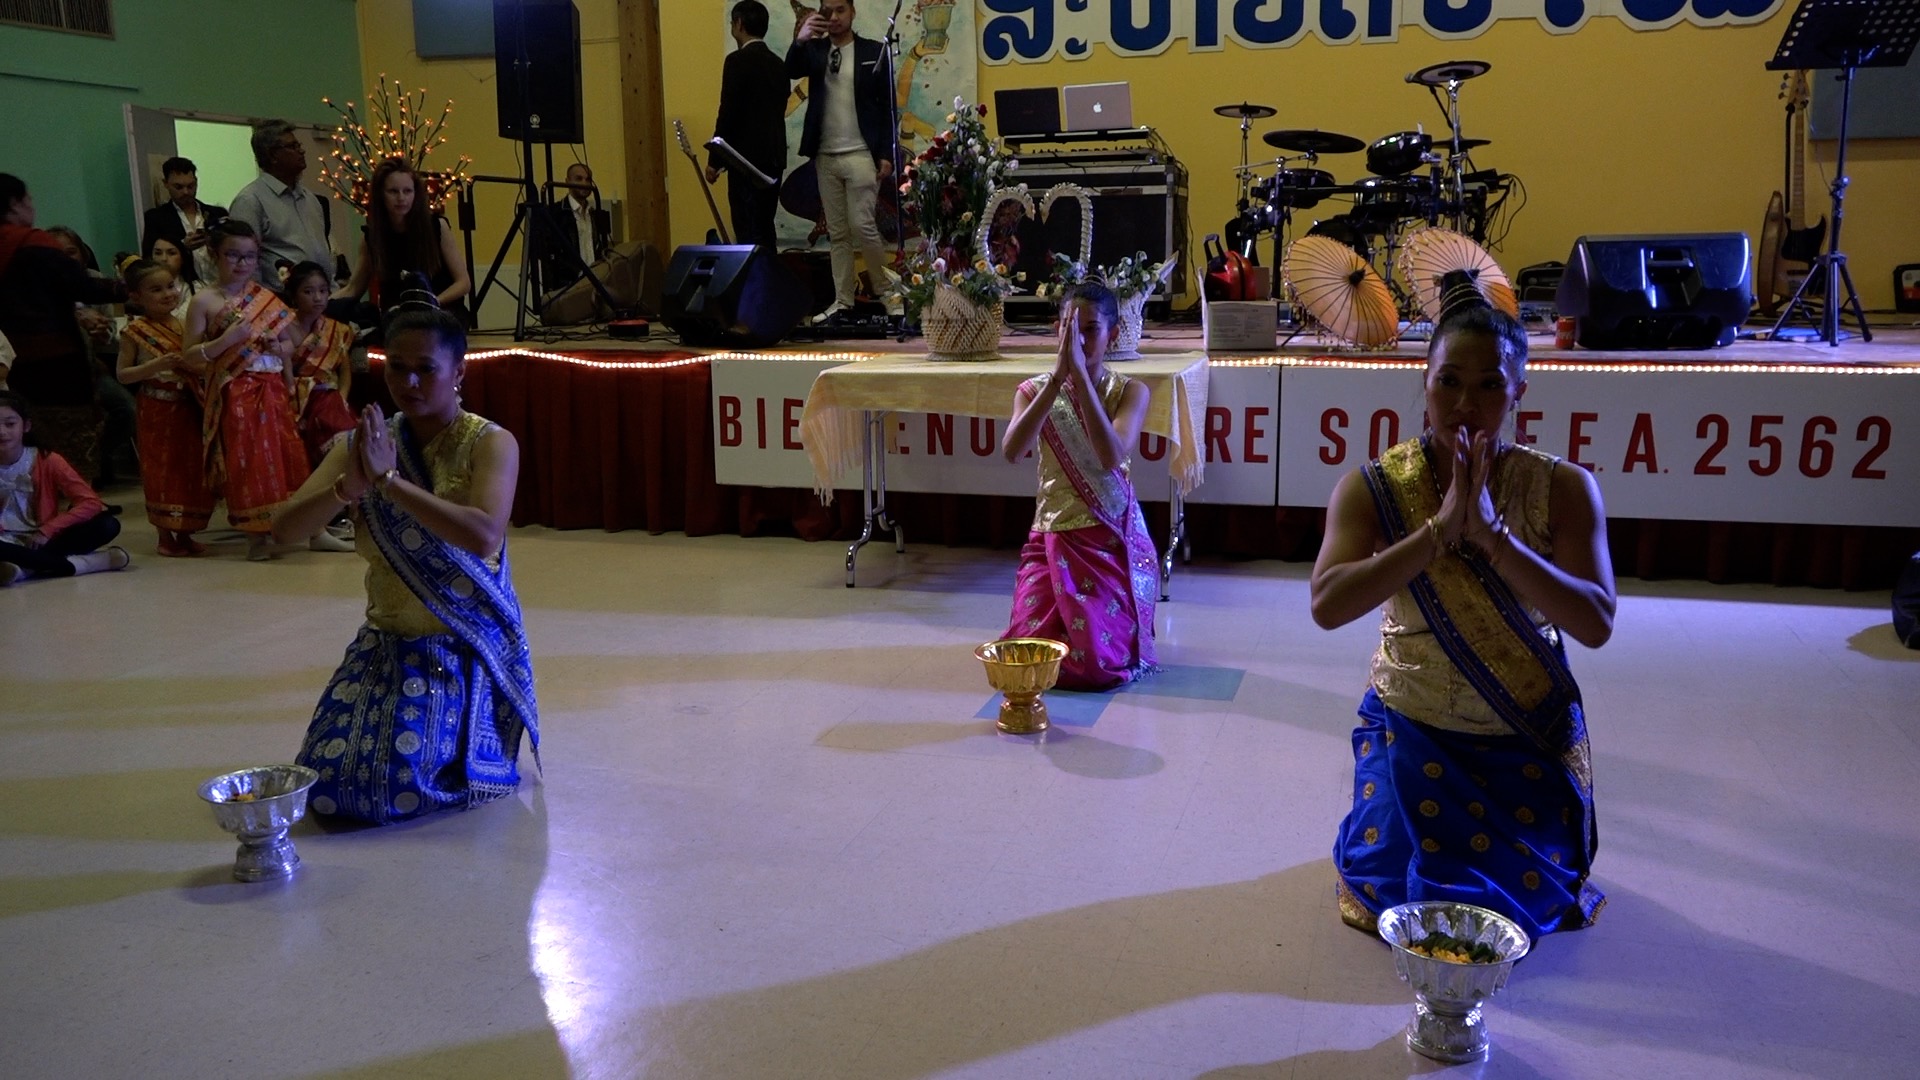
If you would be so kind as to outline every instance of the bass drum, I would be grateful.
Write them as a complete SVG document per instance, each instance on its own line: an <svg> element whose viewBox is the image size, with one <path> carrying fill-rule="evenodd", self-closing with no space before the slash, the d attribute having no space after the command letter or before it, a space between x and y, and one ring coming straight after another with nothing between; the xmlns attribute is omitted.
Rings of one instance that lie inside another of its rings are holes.
<svg viewBox="0 0 1920 1080"><path fill-rule="evenodd" d="M1432 137L1421 131L1397 133L1382 137L1370 145L1366 153L1366 166L1369 172L1381 177L1397 177L1409 174L1422 167L1432 146Z"/></svg>
<svg viewBox="0 0 1920 1080"><path fill-rule="evenodd" d="M1331 218L1315 222L1305 235L1324 237L1335 240L1351 248L1364 259L1371 260L1371 250L1365 230L1349 215L1340 215Z"/></svg>

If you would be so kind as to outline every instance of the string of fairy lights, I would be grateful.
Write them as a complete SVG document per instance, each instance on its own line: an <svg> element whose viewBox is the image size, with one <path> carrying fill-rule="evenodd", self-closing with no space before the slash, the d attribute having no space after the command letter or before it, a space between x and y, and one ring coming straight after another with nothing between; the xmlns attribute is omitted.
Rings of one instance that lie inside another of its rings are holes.
<svg viewBox="0 0 1920 1080"><path fill-rule="evenodd" d="M382 72L377 89L367 99L364 119L356 102L348 101L343 108L326 96L320 100L343 118L332 134L333 148L317 176L333 193L365 212L373 200L372 177L382 162L395 157L405 161L422 180L430 209L438 213L452 192L470 181L471 158L461 154L448 169L430 168L429 157L448 141L447 128L454 106L449 98L436 118L428 113L426 89L409 95L396 78L390 82Z"/></svg>

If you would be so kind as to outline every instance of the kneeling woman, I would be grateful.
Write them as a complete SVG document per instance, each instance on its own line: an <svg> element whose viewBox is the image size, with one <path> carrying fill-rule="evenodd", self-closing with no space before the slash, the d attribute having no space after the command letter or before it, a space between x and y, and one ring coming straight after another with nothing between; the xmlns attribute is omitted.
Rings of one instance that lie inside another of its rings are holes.
<svg viewBox="0 0 1920 1080"><path fill-rule="evenodd" d="M1154 608L1159 589L1158 560L1128 476L1128 457L1145 421L1150 396L1145 385L1104 367L1104 357L1120 326L1115 294L1099 283L1077 286L1063 305L1055 371L1026 381L1016 391L1013 416L1001 448L1008 462L1016 462L1039 446L1039 481L1035 522L1022 553L1009 625L1003 637L1046 637L1065 643L1069 650L1056 685L1065 689L1101 691L1155 671Z"/></svg>
<svg viewBox="0 0 1920 1080"><path fill-rule="evenodd" d="M1588 881L1596 844L1590 762L1579 689L1568 668L1561 634L1596 648L1609 638L1616 604L1600 494L1587 470L1499 438L1525 390L1526 335L1518 322L1485 306L1476 297L1444 316L1431 342L1425 384L1428 435L1401 443L1337 483L1311 585L1313 620L1325 629L1341 626L1383 605L1382 634L1352 740L1356 760L1353 802L1334 845L1341 915L1351 924L1370 930L1382 909L1416 900L1448 900L1488 907L1516 920L1531 936L1589 926L1605 899Z"/></svg>
<svg viewBox="0 0 1920 1080"><path fill-rule="evenodd" d="M366 561L367 620L323 694L297 760L321 773L310 804L320 814L386 824L438 810L465 808L510 794L518 786L517 755L523 731L538 746L537 713L529 649L506 557L505 537L518 469L518 447L510 433L460 408L458 388L464 374L465 330L458 318L438 309L425 285L410 292L386 326L386 384L402 415L389 420L370 405L349 437L336 441L312 476L275 516L275 536L285 541L309 537L347 505L357 518L356 545Z"/></svg>

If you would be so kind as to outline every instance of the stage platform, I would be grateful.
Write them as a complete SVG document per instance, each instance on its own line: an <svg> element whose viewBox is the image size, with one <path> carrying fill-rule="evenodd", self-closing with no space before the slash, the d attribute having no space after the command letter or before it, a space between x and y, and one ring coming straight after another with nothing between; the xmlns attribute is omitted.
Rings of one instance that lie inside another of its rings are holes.
<svg viewBox="0 0 1920 1080"><path fill-rule="evenodd" d="M1651 352L1564 350L1554 348L1552 331L1530 335L1530 356L1537 360L1649 363L1775 364L1920 364L1920 317L1902 316L1900 324L1873 327L1873 342L1860 342L1856 336L1833 347L1820 342L1738 341L1724 348ZM693 348L680 344L662 324L655 324L661 335L636 342L572 334L569 328L561 328L557 340L538 333L516 343L510 332L479 331L470 336L470 347L475 351L519 348L563 353L584 352L669 353L702 355L723 350ZM1421 357L1426 353L1426 341L1404 341L1394 350L1361 352L1343 351L1304 333L1270 352L1219 352L1213 358L1239 360L1267 356L1303 357L1336 356L1361 360L1388 356ZM764 351L784 353L840 353L923 354L924 344L916 335L903 343L892 338L785 342ZM1201 326L1196 322L1149 323L1142 339L1142 354L1205 352ZM1044 323L1012 326L1003 337L1002 348L1020 353L1049 349L1053 332Z"/></svg>
<svg viewBox="0 0 1920 1080"><path fill-rule="evenodd" d="M1853 589L1886 587L1920 544L1920 327L1875 328L1874 341L1841 344L1742 342L1718 350L1630 353L1559 350L1537 335L1518 437L1593 469L1605 495L1616 572L1627 576L1805 584ZM816 496L799 424L816 373L837 364L923 355L919 338L791 343L754 351L691 349L666 336L638 342L586 337L515 342L509 335L480 332L470 339L466 402L520 439L523 462L513 521L547 527L779 535L845 542L863 529L860 475L841 476L830 502ZM1205 359L1210 378L1194 434L1204 442L1205 480L1187 503L1188 539L1199 557L1311 559L1318 549L1327 492L1338 475L1422 423L1418 371L1426 343L1409 341L1388 352L1338 352L1304 334L1268 353L1205 352L1197 324L1150 324L1141 350L1148 357ZM998 447L992 403L953 407L952 414L898 417L884 435L894 482L888 507L910 542L1018 547L1032 514L1030 466L1005 465L980 487ZM1159 543L1166 542L1170 493L1164 452L1149 436L1136 455L1135 480ZM721 483L716 458L742 449L763 452L774 478ZM1011 328L1001 350L1029 365L1053 348L1049 329ZM823 581L841 575L838 545L820 551ZM884 584L887 563L861 568L862 584ZM715 386L721 376L763 380L762 389ZM941 452L958 468L928 471Z"/></svg>

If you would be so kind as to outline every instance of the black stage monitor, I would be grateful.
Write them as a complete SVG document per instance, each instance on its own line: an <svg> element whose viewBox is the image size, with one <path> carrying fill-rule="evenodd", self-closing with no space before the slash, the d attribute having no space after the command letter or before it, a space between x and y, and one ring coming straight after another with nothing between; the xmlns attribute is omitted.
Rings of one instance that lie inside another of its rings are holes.
<svg viewBox="0 0 1920 1080"><path fill-rule="evenodd" d="M1001 137L1018 136L1039 136L1059 134L1063 129L1060 91L1057 87L995 90L995 111L997 115L997 131Z"/></svg>
<svg viewBox="0 0 1920 1080"><path fill-rule="evenodd" d="M1731 344L1752 307L1750 239L1742 232L1619 236L1583 236L1576 241L1557 292L1556 306L1560 315L1576 318L1576 343L1585 349L1698 349Z"/></svg>
<svg viewBox="0 0 1920 1080"><path fill-rule="evenodd" d="M676 248L665 275L662 305L663 319L688 345L703 346L763 347L776 343L797 325L808 310L810 297L805 287L776 259L754 245L687 245Z"/></svg>

